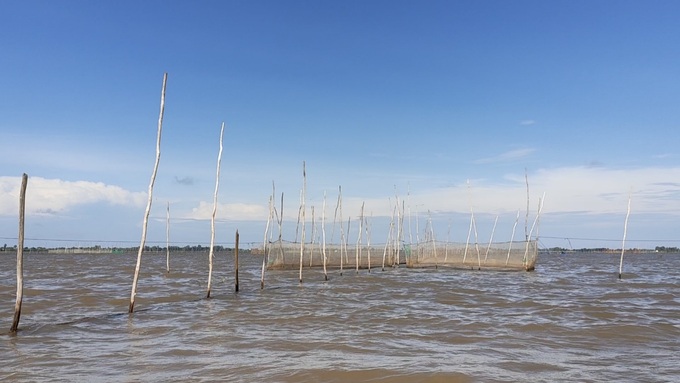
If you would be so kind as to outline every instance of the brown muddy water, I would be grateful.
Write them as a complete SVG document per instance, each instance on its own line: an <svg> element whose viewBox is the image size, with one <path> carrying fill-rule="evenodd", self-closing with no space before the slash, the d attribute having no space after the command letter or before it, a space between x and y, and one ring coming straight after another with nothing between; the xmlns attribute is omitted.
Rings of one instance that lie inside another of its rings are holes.
<svg viewBox="0 0 680 383"><path fill-rule="evenodd" d="M216 253L212 299L204 299L207 282L207 253L171 254L171 274L165 274L165 253L144 256L134 314L127 313L136 254L120 255L55 255L27 253L25 260L25 295L19 333L10 335L16 287L14 254L0 254L0 382L163 382L172 381L213 382L680 382L680 254L626 254L623 280L617 279L619 256L615 254L540 254L535 272L503 272L468 270L391 268L386 270L330 271L327 283L320 269L306 270L300 285L297 271L269 271L264 291L260 289L260 256L241 255L240 292L234 293L233 255Z"/></svg>

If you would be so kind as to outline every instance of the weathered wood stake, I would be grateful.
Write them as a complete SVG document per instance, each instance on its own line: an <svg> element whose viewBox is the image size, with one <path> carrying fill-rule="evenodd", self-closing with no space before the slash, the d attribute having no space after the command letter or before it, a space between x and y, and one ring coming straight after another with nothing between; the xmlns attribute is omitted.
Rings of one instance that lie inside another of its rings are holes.
<svg viewBox="0 0 680 383"><path fill-rule="evenodd" d="M167 202L166 219L166 273L170 273L170 258L169 241L169 237L170 217L169 202Z"/></svg>
<svg viewBox="0 0 680 383"><path fill-rule="evenodd" d="M217 207L217 198L219 186L220 171L221 163L221 159L223 148L223 136L225 123L224 125L224 121L221 126L219 148L217 163L216 178L215 188L213 202L213 207L211 219L211 238L209 252L209 273L208 278L207 293L206 298L210 298L211 292L211 287L213 268L214 249L215 229L215 219Z"/></svg>
<svg viewBox="0 0 680 383"><path fill-rule="evenodd" d="M627 212L624 225L624 230L622 244L622 248L620 261L620 265L618 277L620 280L622 277L622 273L623 261L625 250L625 242L626 238L628 221L630 213L631 205L632 190L629 196L628 203Z"/></svg>
<svg viewBox="0 0 680 383"><path fill-rule="evenodd" d="M305 203L306 181L306 172L305 163L303 160L303 186L301 194L301 203L300 207L301 215L300 215L302 223L301 240L300 255L299 278L299 283L303 282L302 274L303 266L303 262L305 239Z"/></svg>
<svg viewBox="0 0 680 383"><path fill-rule="evenodd" d="M326 193L324 190L324 195L322 211L322 222L321 226L322 230L322 247L323 267L324 277L325 281L328 281L327 265L326 242L325 220L326 220L325 216L326 210Z"/></svg>
<svg viewBox="0 0 680 383"><path fill-rule="evenodd" d="M239 233L237 229L235 236L235 251L234 255L235 263L235 292L239 292Z"/></svg>
<svg viewBox="0 0 680 383"><path fill-rule="evenodd" d="M160 148L165 98L167 78L168 76L166 72L164 75L161 95L160 110L158 122L158 127L156 149L156 158L148 190L148 199L143 222L142 236L138 252L137 260L134 274L129 307L129 313L133 313L141 264L142 254L144 249L147 231L148 222L152 201L153 188L160 158Z"/></svg>
<svg viewBox="0 0 680 383"><path fill-rule="evenodd" d="M22 175L22 180L20 192L19 209L19 228L17 250L17 288L15 310L12 326L10 330L11 333L17 333L20 317L23 298L23 259L24 237L25 205L25 196L28 179L27 173Z"/></svg>

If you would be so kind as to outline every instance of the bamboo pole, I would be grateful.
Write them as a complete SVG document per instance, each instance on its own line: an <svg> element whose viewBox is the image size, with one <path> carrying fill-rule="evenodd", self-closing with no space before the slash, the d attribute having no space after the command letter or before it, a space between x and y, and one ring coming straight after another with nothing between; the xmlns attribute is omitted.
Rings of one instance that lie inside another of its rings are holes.
<svg viewBox="0 0 680 383"><path fill-rule="evenodd" d="M209 252L209 270L206 299L211 297L212 278L213 268L214 250L215 228L215 219L217 208L217 200L219 185L220 172L222 152L223 150L223 144L224 122L222 122L220 133L219 149L217 162L216 179L213 201L213 208L211 218L211 236Z"/></svg>
<svg viewBox="0 0 680 383"><path fill-rule="evenodd" d="M17 273L17 288L14 317L10 332L13 333L17 333L21 312L23 297L23 288L24 284L23 279L23 258L24 238L25 216L25 197L28 179L26 172L22 176L22 180L20 192L19 205L19 228L17 250L17 263L16 267Z"/></svg>
<svg viewBox="0 0 680 383"><path fill-rule="evenodd" d="M447 238L445 246L445 256L444 263L446 263L448 256L448 248L450 241L451 222L451 219L449 219L449 223L447 233Z"/></svg>
<svg viewBox="0 0 680 383"><path fill-rule="evenodd" d="M302 283L303 281L302 277L303 261L304 252L305 236L305 203L306 181L306 174L305 163L303 160L303 186L301 194L301 203L300 208L301 214L298 215L301 217L302 224L301 237L300 257L299 278L299 282Z"/></svg>
<svg viewBox="0 0 680 383"><path fill-rule="evenodd" d="M472 216L474 235L475 233L475 247L478 258L478 270L481 270L481 257L479 247L478 233L476 225L476 221L474 218L474 213Z"/></svg>
<svg viewBox="0 0 680 383"><path fill-rule="evenodd" d="M403 226L404 214L403 207L400 211L399 206L399 199L395 184L395 194L397 209L397 216L396 239L395 245L396 253L396 267L399 267L400 261L400 244L403 237Z"/></svg>
<svg viewBox="0 0 680 383"><path fill-rule="evenodd" d="M394 221L396 213L396 208L398 207L394 206L392 214L388 234L387 242L386 240L383 256L382 263L382 271L386 270L385 269L386 253L387 255L388 246L391 242L394 228Z"/></svg>
<svg viewBox="0 0 680 383"><path fill-rule="evenodd" d="M541 213L545 197L545 193L544 192L542 198L539 199L539 204L536 217L535 218L531 228L529 232L529 236L526 242L525 252L523 260L526 266L527 259L528 255L530 240L531 236L539 218Z"/></svg>
<svg viewBox="0 0 680 383"><path fill-rule="evenodd" d="M362 203L359 220L358 239L357 238L355 257L355 263L356 273L359 274L359 266L361 253L362 239L363 228L364 212L364 208L365 202Z"/></svg>
<svg viewBox="0 0 680 383"><path fill-rule="evenodd" d="M263 259L261 271L261 289L265 288L264 287L264 283L266 264L267 258L271 251L273 231L269 233L270 237L268 242L267 239L267 232L269 228L270 222L273 218L274 212L273 202L274 194L271 195L269 201L269 214L268 218L267 227L265 231L265 235L263 247ZM269 246L266 244L269 243Z"/></svg>
<svg viewBox="0 0 680 383"><path fill-rule="evenodd" d="M485 257L485 264L487 261L489 252L491 245L493 241L493 238L495 231L498 219L498 214L495 219L491 234L489 242L486 250Z"/></svg>
<svg viewBox="0 0 680 383"><path fill-rule="evenodd" d="M467 253L468 253L469 245L470 240L472 231L473 223L473 216L471 213L470 220L470 221L468 233L466 241L466 245L464 250L463 265L465 264Z"/></svg>
<svg viewBox="0 0 680 383"><path fill-rule="evenodd" d="M367 265L368 273L372 272L371 271L371 249L370 244L371 228L367 217L366 219L365 226L366 230L367 248ZM371 212L371 216L372 218L372 214Z"/></svg>
<svg viewBox="0 0 680 383"><path fill-rule="evenodd" d="M264 289L264 285L266 265L268 259L271 252L273 229L271 230L269 240L269 246L267 246L267 241L266 234L269 227L270 221L274 219L275 211L274 201L275 195L275 185L273 180L272 182L272 194L269 201L269 210L270 210L267 224L267 228L265 231L264 246L263 259L261 271L261 289Z"/></svg>
<svg viewBox="0 0 680 383"><path fill-rule="evenodd" d="M347 244L349 236L350 230L351 217L352 216L348 217L347 226L347 237L346 235L345 240L341 245L341 250L344 245L345 255L345 261L349 262L348 261L348 255ZM340 276L344 275L343 274L343 263L344 265L342 254L342 250L341 253L340 272Z"/></svg>
<svg viewBox="0 0 680 383"><path fill-rule="evenodd" d="M625 243L627 231L628 221L630 213L631 208L631 204L632 190L629 194L627 212L624 224L624 228L622 244L622 249L621 254L619 271L618 278L622 280L622 273L623 261L625 250Z"/></svg>
<svg viewBox="0 0 680 383"><path fill-rule="evenodd" d="M528 243L530 236L530 235L528 231L529 208L530 202L529 187L527 170L525 167L525 179L526 187L527 199L527 203L525 219L525 239Z"/></svg>
<svg viewBox="0 0 680 383"><path fill-rule="evenodd" d="M146 238L148 222L152 201L153 188L160 159L160 148L165 98L167 78L167 73L165 73L163 79L158 125L156 149L156 158L148 190L148 199L143 222L142 235L138 253L131 292L129 308L129 313L133 313L141 264L142 254L144 249Z"/></svg>
<svg viewBox="0 0 680 383"><path fill-rule="evenodd" d="M169 201L167 202L166 215L166 273L170 273L170 257L169 242L169 238L170 216L170 211L169 207L170 207Z"/></svg>
<svg viewBox="0 0 680 383"><path fill-rule="evenodd" d="M284 194L282 191L281 198L281 211L279 216L278 219L279 234L278 239L280 255L282 258L283 264L285 265L284 253L282 242L282 223L284 215Z"/></svg>
<svg viewBox="0 0 680 383"><path fill-rule="evenodd" d="M438 269L438 262L437 255L436 242L433 229L433 224L431 214L431 212L428 208L428 215L430 231L430 237L433 247L434 256L435 262L435 269Z"/></svg>
<svg viewBox="0 0 680 383"><path fill-rule="evenodd" d="M314 242L316 237L316 233L315 212L315 206L311 206L311 221L312 231L310 244L309 263L310 261L309 266L312 268L313 264Z"/></svg>
<svg viewBox="0 0 680 383"><path fill-rule="evenodd" d="M322 211L322 223L321 227L322 231L322 249L323 265L324 277L325 281L328 281L327 265L326 244L325 218L326 208L326 193L324 190L324 197Z"/></svg>
<svg viewBox="0 0 680 383"><path fill-rule="evenodd" d="M239 234L238 230L236 230L235 239L234 262L235 260L235 292L238 293L239 291Z"/></svg>
<svg viewBox="0 0 680 383"><path fill-rule="evenodd" d="M413 240L412 233L411 212L410 197L410 183L407 183L407 196L408 212L408 216L409 236L409 243L412 247Z"/></svg>
<svg viewBox="0 0 680 383"><path fill-rule="evenodd" d="M506 261L506 265L508 264L513 242L516 229L520 215L520 210L518 209L516 218L515 222L513 226L512 233L509 245Z"/></svg>

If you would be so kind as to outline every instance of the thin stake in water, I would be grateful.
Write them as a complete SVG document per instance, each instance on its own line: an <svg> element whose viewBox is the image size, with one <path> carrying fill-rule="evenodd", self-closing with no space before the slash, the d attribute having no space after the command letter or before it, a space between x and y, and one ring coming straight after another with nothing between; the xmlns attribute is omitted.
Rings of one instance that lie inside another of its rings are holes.
<svg viewBox="0 0 680 383"><path fill-rule="evenodd" d="M129 313L133 313L141 264L142 254L144 249L147 231L148 222L152 201L153 188L160 158L160 148L165 98L167 78L168 76L166 72L164 75L161 96L160 110L158 122L158 127L156 149L156 158L148 190L148 199L144 217L142 232L142 236L138 252L137 260L134 274L129 307Z"/></svg>
<svg viewBox="0 0 680 383"><path fill-rule="evenodd" d="M632 190L629 194L628 204L627 208L627 212L624 225L624 230L622 244L622 248L620 261L620 265L618 277L620 280L622 277L622 273L623 261L625 250L625 242L626 238L628 221L630 213L631 208L631 204Z"/></svg>
<svg viewBox="0 0 680 383"><path fill-rule="evenodd" d="M14 317L12 326L10 330L11 333L17 333L20 317L23 298L23 259L24 237L25 211L25 197L28 179L28 175L24 173L22 176L19 205L19 227L17 253L17 288Z"/></svg>

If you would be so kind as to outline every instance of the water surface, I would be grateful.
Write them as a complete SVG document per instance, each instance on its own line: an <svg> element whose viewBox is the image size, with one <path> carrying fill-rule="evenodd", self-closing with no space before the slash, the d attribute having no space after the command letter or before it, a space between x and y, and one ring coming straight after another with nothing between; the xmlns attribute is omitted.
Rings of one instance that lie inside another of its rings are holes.
<svg viewBox="0 0 680 383"><path fill-rule="evenodd" d="M14 254L0 254L0 381L33 382L135 382L139 381L328 382L677 382L680 376L680 254L626 254L623 280L617 279L619 254L540 254L535 272L502 272L470 270L398 268L363 270L330 271L326 282L320 269L304 270L302 285L296 271L274 271L267 273L264 290L260 290L260 256L241 255L239 292L235 294L233 256L229 253L216 253L212 297L205 300L208 268L207 253L171 253L171 273L165 274L165 253L144 255L134 315L127 314L136 254L25 254L25 293L19 333L9 335L14 310L16 258Z"/></svg>

